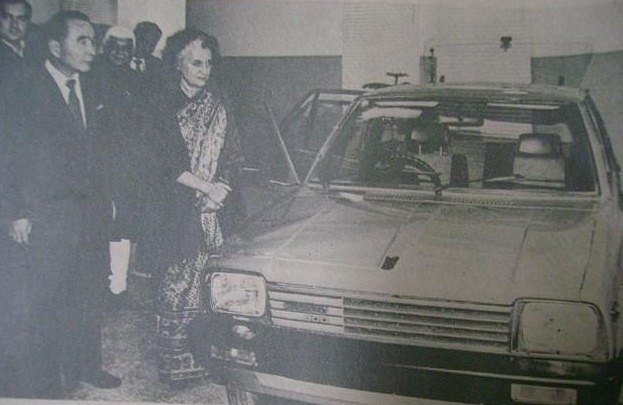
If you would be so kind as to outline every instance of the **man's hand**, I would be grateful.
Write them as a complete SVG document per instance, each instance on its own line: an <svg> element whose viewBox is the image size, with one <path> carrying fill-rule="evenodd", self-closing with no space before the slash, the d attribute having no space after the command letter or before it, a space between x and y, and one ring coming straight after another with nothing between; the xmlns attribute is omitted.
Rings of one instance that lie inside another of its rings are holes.
<svg viewBox="0 0 623 405"><path fill-rule="evenodd" d="M29 237L32 227L32 222L29 218L24 218L13 221L9 224L9 234L14 241L20 244L29 244Z"/></svg>

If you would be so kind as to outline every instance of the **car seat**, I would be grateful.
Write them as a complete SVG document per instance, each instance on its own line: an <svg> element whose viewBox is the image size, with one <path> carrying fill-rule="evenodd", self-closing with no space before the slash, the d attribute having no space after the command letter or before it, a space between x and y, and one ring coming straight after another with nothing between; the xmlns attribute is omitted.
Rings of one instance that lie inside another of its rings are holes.
<svg viewBox="0 0 623 405"><path fill-rule="evenodd" d="M528 187L565 188L565 159L562 152L560 136L556 134L540 133L528 133L519 135L517 147L513 163L513 175L519 179L522 179L522 185Z"/></svg>

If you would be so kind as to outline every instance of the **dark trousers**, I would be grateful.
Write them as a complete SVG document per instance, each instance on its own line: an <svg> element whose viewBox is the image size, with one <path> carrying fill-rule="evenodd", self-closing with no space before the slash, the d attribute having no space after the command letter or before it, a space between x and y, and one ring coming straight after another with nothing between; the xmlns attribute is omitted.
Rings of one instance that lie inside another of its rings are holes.
<svg viewBox="0 0 623 405"><path fill-rule="evenodd" d="M33 398L57 398L62 396L63 385L70 385L90 373L101 370L101 330L102 310L109 267L108 243L95 229L84 225L92 220L86 215L59 216L64 220L34 223L28 250L28 265L32 274L31 285L31 344L34 349L30 367L35 388Z"/></svg>
<svg viewBox="0 0 623 405"><path fill-rule="evenodd" d="M30 312L29 301L30 293L28 268L26 264L26 249L11 240L5 232L0 237L0 393L0 397L21 398L28 398L34 396L34 386L32 378L33 351L30 342Z"/></svg>

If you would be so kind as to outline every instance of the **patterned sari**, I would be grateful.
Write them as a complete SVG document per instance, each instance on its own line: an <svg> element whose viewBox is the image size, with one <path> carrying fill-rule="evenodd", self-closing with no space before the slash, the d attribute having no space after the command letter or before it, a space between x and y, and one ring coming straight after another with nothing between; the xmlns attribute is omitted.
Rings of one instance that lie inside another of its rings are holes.
<svg viewBox="0 0 623 405"><path fill-rule="evenodd" d="M202 283L204 272L210 253L224 242L216 212L208 212L204 210L209 201L202 193L196 192L197 222L201 223L202 239L195 257L170 266L166 271L158 289L158 309L157 326L159 353L160 353L159 376L162 381L172 383L202 377L205 373L204 368L196 362L190 350L188 327L200 311ZM208 182L217 180L217 167L227 132L227 116L224 107L211 92L204 90L176 113L181 134L187 147L192 173Z"/></svg>

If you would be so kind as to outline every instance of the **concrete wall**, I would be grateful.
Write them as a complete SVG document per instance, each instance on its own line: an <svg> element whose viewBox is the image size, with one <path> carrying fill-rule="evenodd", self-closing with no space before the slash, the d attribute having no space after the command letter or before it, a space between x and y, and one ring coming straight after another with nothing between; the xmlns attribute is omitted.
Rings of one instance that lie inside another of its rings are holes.
<svg viewBox="0 0 623 405"><path fill-rule="evenodd" d="M45 22L51 15L60 10L61 4L61 0L29 0L33 8L33 22L40 24Z"/></svg>
<svg viewBox="0 0 623 405"><path fill-rule="evenodd" d="M277 119L281 118L288 108L308 91L319 87L332 88L342 88L342 6L340 2L324 0L311 1L267 0L187 0L187 25L197 27L214 35L218 38L224 61L223 70L225 82L237 108L242 137L248 140L249 149L258 150L263 141L256 138L266 131L259 128L271 128L263 103L270 106Z"/></svg>
<svg viewBox="0 0 623 405"><path fill-rule="evenodd" d="M530 57L540 57L610 52L623 49L623 2L612 0L396 0L383 1L363 0L334 1L267 0L187 0L188 23L208 30L220 38L223 54L230 56L296 56L339 55L343 57L343 83L345 87L358 87L370 81L392 81L384 76L386 71L401 71L409 74L407 81L419 81L419 57L427 54L431 45L438 48L440 58L446 57L446 66L457 66L451 55L465 59L474 54L481 55L478 63L464 64L459 72L449 72L450 76L482 80L499 70L497 77L506 80L526 81L530 79ZM512 36L514 47L504 55L500 49L500 36ZM514 74L508 75L508 65L517 68Z"/></svg>
<svg viewBox="0 0 623 405"><path fill-rule="evenodd" d="M208 31L219 38L222 54L228 56L333 56L342 54L342 4L338 1L319 0L309 1L276 0L272 1L260 0L187 0L187 24Z"/></svg>
<svg viewBox="0 0 623 405"><path fill-rule="evenodd" d="M387 75L387 73L398 73L408 75L399 81L418 82L419 78L419 60L420 50L418 38L420 30L420 12L417 4L402 3L354 2L343 4L344 10L343 35L343 84L345 88L354 89L360 89L365 83L394 83L395 79Z"/></svg>
<svg viewBox="0 0 623 405"><path fill-rule="evenodd" d="M270 108L276 120L280 121L288 111L308 91L315 88L340 88L342 66L340 56L325 56L303 57L292 56L276 57L229 57L223 58L223 68L224 84L228 91L236 114L238 127L247 160L250 166L259 166L269 154L266 145L273 145L270 136L274 131L266 107Z"/></svg>
<svg viewBox="0 0 623 405"><path fill-rule="evenodd" d="M530 39L534 46L533 56L547 56L577 54L585 53L589 51L595 53L604 53L623 49L623 2L619 1L597 0L582 1L566 0L550 0L530 3L528 18L530 30Z"/></svg>
<svg viewBox="0 0 623 405"><path fill-rule="evenodd" d="M65 9L77 10L82 12L89 16L91 20L94 24L109 25L114 25L117 21L117 0L100 0L96 1L80 0L61 0L61 7Z"/></svg>
<svg viewBox="0 0 623 405"><path fill-rule="evenodd" d="M621 89L604 83L616 83L621 79L620 64L614 55L623 48L623 1L617 0L376 0L187 0L187 22L213 33L219 38L224 56L269 58L261 62L262 72L274 71L275 75L268 85L285 90L294 65L288 63L287 57L307 56L306 63L297 65L297 78L308 78L278 95L286 100L295 99L295 87L300 88L300 94L317 85L333 86L337 81L331 74L311 77L328 62L316 56L333 56L332 72L341 59L341 86L353 89L372 81L388 83L394 81L384 74L390 71L408 73L402 81L419 82L419 57L428 55L430 46L437 47L438 63L452 79L531 81L555 83L560 75L565 76L567 85L582 85L589 88L603 111L618 150L623 151L623 134L615 133L619 116L623 116L623 105L611 89ZM247 74L262 81L249 59L242 64L232 64L233 74ZM512 48L505 52L500 48L500 36L513 36ZM247 78L241 82L253 83L253 79ZM282 106L274 105L279 112Z"/></svg>
<svg viewBox="0 0 623 405"><path fill-rule="evenodd" d="M534 56L549 56L585 53L589 51L600 53L623 49L623 31L620 26L623 19L623 5L622 1L606 0L519 0L510 1L488 0L422 0L422 33L424 41L434 40L453 43L486 42L498 43L501 35L512 35L514 43L526 43L532 46Z"/></svg>

